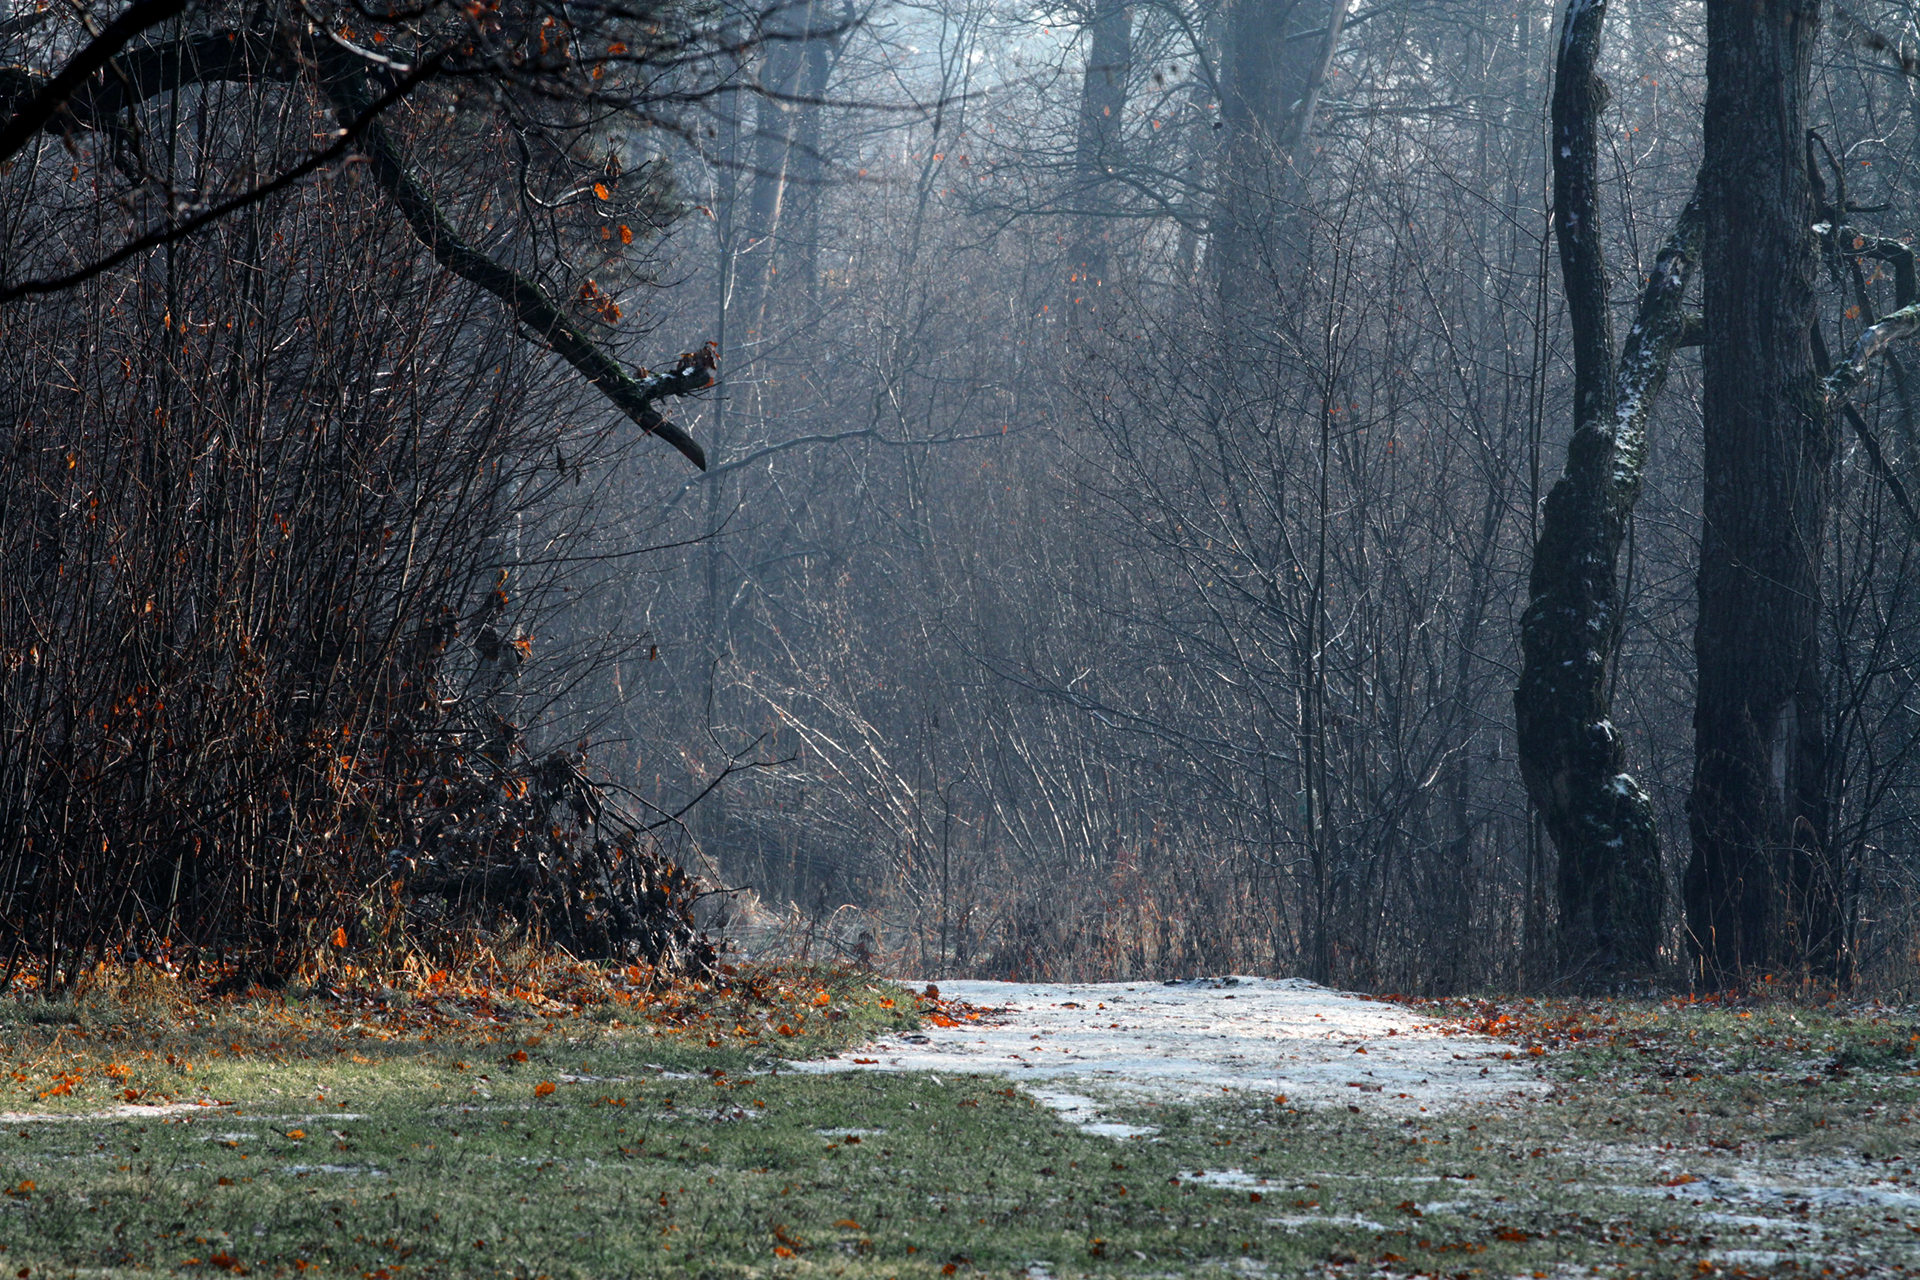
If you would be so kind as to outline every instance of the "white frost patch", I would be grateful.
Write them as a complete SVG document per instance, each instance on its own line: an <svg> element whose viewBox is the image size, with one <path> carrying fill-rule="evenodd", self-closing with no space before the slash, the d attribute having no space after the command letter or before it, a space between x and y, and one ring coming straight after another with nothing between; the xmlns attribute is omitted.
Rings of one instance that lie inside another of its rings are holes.
<svg viewBox="0 0 1920 1280"><path fill-rule="evenodd" d="M1207 1171L1181 1180L1203 1185L1233 1189L1262 1188L1271 1185L1265 1176L1253 1174L1236 1168L1217 1171Z"/></svg>
<svg viewBox="0 0 1920 1280"><path fill-rule="evenodd" d="M1035 1089L1028 1092L1034 1100L1060 1114L1063 1120L1090 1134L1114 1138L1127 1138L1151 1136L1159 1132L1158 1127L1133 1125L1103 1120L1099 1101L1082 1095Z"/></svg>
<svg viewBox="0 0 1920 1280"><path fill-rule="evenodd" d="M998 1074L1017 1080L1042 1102L1080 1126L1099 1123L1099 1109L1114 1102L1194 1101L1236 1093L1285 1098L1293 1105L1340 1106L1399 1116L1547 1093L1550 1087L1527 1057L1507 1058L1517 1047L1476 1035L1444 1033L1403 1006L1346 994L1300 980L1227 977L1176 983L1045 984L959 981L941 984L942 996L1000 1011L990 1026L985 1021L884 1038L836 1060L789 1063L797 1071L927 1071ZM1043 1082L1058 1082L1072 1089L1050 1090Z"/></svg>
<svg viewBox="0 0 1920 1280"><path fill-rule="evenodd" d="M1291 1232L1311 1227L1356 1227L1363 1230L1382 1232L1388 1230L1386 1226L1376 1221L1357 1214L1340 1216L1305 1216L1293 1215L1270 1217L1263 1220L1266 1225L1284 1228Z"/></svg>
<svg viewBox="0 0 1920 1280"><path fill-rule="evenodd" d="M45 1122L93 1121L115 1119L152 1119L191 1113L199 1113L212 1109L233 1107L233 1103L225 1102L201 1101L156 1105L130 1104L94 1111L74 1113L42 1113L0 1112L0 1124Z"/></svg>

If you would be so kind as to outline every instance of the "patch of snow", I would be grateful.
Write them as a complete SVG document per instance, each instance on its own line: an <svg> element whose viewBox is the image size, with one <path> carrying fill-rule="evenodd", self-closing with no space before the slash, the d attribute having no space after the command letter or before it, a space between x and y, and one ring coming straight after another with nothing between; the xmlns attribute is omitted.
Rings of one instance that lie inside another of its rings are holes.
<svg viewBox="0 0 1920 1280"><path fill-rule="evenodd" d="M1263 1220L1266 1225L1285 1228L1292 1232L1309 1227L1356 1227L1367 1231L1383 1232L1389 1229L1385 1225L1358 1214L1339 1216L1312 1216L1292 1215L1269 1217Z"/></svg>
<svg viewBox="0 0 1920 1280"><path fill-rule="evenodd" d="M1217 1171L1205 1171L1183 1178L1182 1181L1223 1188L1262 1188L1270 1185L1269 1179L1262 1175L1257 1175L1236 1168Z"/></svg>
<svg viewBox="0 0 1920 1280"><path fill-rule="evenodd" d="M1699 1222L1724 1227L1749 1227L1762 1230L1792 1233L1806 1229L1805 1225L1789 1219L1780 1219L1733 1213L1704 1213L1699 1216Z"/></svg>
<svg viewBox="0 0 1920 1280"><path fill-rule="evenodd" d="M1100 1109L1118 1103L1192 1102L1238 1093L1297 1106L1331 1106L1398 1116L1540 1095L1550 1091L1536 1064L1499 1041L1465 1033L1446 1034L1400 1005L1339 992L1301 980L1235 976L1173 983L1046 984L958 981L941 984L942 996L997 1011L994 1020L927 1028L912 1044L895 1035L836 1060L786 1063L797 1071L928 1071L991 1074L1012 1078L1073 1125L1101 1124Z"/></svg>
<svg viewBox="0 0 1920 1280"><path fill-rule="evenodd" d="M1750 1198L1764 1201L1783 1200L1803 1200L1815 1208L1850 1208L1863 1207L1896 1209L1911 1212L1920 1211L1920 1193L1869 1186L1863 1187L1832 1186L1812 1188L1757 1187L1744 1188Z"/></svg>
<svg viewBox="0 0 1920 1280"><path fill-rule="evenodd" d="M1029 1097L1059 1114L1063 1120L1090 1134L1115 1138L1127 1138L1151 1136L1159 1132L1157 1127L1124 1124L1103 1119L1099 1101L1082 1095L1044 1090L1029 1090Z"/></svg>
<svg viewBox="0 0 1920 1280"><path fill-rule="evenodd" d="M226 1102L200 1101L158 1105L130 1104L94 1111L74 1113L42 1113L0 1112L0 1124L120 1119L149 1119L201 1112L209 1109L233 1107L234 1103Z"/></svg>
<svg viewBox="0 0 1920 1280"><path fill-rule="evenodd" d="M1080 1122L1077 1126L1081 1131L1091 1135L1118 1139L1154 1136L1160 1131L1154 1126L1139 1126L1113 1121Z"/></svg>
<svg viewBox="0 0 1920 1280"><path fill-rule="evenodd" d="M1787 1252L1770 1250L1728 1250L1712 1252L1709 1256L1715 1262L1746 1268L1752 1267L1765 1268L1775 1267L1795 1255Z"/></svg>

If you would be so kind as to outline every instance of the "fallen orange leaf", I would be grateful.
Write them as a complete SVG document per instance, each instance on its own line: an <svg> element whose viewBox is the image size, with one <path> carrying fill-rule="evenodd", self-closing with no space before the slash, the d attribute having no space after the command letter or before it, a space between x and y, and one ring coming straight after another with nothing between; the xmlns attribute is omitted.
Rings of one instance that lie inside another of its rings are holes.
<svg viewBox="0 0 1920 1280"><path fill-rule="evenodd" d="M535 1087L535 1093L537 1097L546 1097L551 1095L556 1091L556 1087L552 1082L542 1081Z"/></svg>

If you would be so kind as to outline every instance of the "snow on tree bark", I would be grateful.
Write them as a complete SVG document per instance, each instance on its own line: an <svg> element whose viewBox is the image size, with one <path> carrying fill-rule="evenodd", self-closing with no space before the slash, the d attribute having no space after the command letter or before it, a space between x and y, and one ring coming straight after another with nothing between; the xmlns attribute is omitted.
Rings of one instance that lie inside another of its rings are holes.
<svg viewBox="0 0 1920 1280"><path fill-rule="evenodd" d="M1688 326L1681 302L1699 252L1702 221L1698 197L1683 210L1643 290L1636 318L1616 362L1610 330L1606 276L1596 218L1597 123L1607 92L1594 73L1605 14L1604 2L1569 0L1557 64L1553 111L1555 220L1575 356L1575 425L1564 472L1548 495L1530 577L1530 602L1520 625L1524 664L1515 699L1520 764L1530 798L1542 815L1559 855L1560 967L1582 985L1602 986L1655 968L1661 936L1662 888L1659 836L1651 802L1625 768L1625 743L1611 720L1611 677L1621 633L1622 590L1617 562L1643 475L1647 417Z"/></svg>

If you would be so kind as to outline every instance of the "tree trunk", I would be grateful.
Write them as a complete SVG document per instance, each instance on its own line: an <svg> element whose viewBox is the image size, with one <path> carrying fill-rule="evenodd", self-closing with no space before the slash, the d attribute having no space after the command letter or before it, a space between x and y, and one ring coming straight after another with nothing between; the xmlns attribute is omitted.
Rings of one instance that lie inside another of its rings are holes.
<svg viewBox="0 0 1920 1280"><path fill-rule="evenodd" d="M823 142L822 108L816 100L798 105L795 127L795 142L788 164L790 176L787 203L794 208L788 219L791 228L782 239L780 259L804 289L809 303L817 302L819 280L818 251L821 237L820 210L825 175L821 153ZM844 33L831 37L817 36L806 43L799 80L800 97L823 100L845 39ZM825 2L814 4L813 13L819 18L825 16ZM843 27L851 22L850 15L840 21Z"/></svg>
<svg viewBox="0 0 1920 1280"><path fill-rule="evenodd" d="M1220 124L1225 135L1212 234L1211 265L1228 330L1263 311L1272 288L1261 285L1278 279L1289 218L1286 214L1329 67L1352 0L1234 0L1228 14L1225 50L1221 60Z"/></svg>
<svg viewBox="0 0 1920 1280"><path fill-rule="evenodd" d="M1522 777L1559 853L1559 970L1582 986L1610 987L1622 976L1649 974L1658 964L1663 894L1658 830L1651 802L1625 768L1624 742L1611 720L1611 689L1625 603L1618 574L1618 557L1641 485L1646 448L1645 421L1687 325L1681 302L1699 250L1702 222L1698 198L1688 204L1657 260L1616 367L1613 356L1606 275L1597 223L1597 124L1607 93L1594 73L1605 14L1604 2L1569 0L1562 33L1552 108L1555 222L1575 357L1575 425L1564 473L1547 496L1530 578L1530 604L1522 618L1523 671L1514 699Z"/></svg>
<svg viewBox="0 0 1920 1280"><path fill-rule="evenodd" d="M1815 319L1813 201L1805 149L1805 109L1819 0L1709 0L1703 186L1708 223L1705 246L1704 525L1698 580L1696 744L1691 810L1693 850L1684 885L1690 943L1703 976L1714 985L1786 966L1836 974L1840 962L1837 888L1827 863L1826 741L1820 667L1821 561L1835 439L1810 341Z"/></svg>
<svg viewBox="0 0 1920 1280"><path fill-rule="evenodd" d="M1076 242L1069 286L1074 298L1089 299L1105 284L1110 259L1112 187L1110 179L1122 156L1123 120L1131 61L1132 7L1122 0L1096 0L1088 27L1089 42L1076 144L1073 205L1077 212Z"/></svg>
<svg viewBox="0 0 1920 1280"><path fill-rule="evenodd" d="M754 134L749 156L752 171L743 212L740 283L747 308L749 338L758 337L765 323L767 300L779 270L799 259L810 279L813 260L810 246L796 256L797 229L804 233L802 209L812 210L819 178L820 106L838 43L826 0L815 0L782 10L766 24L767 47L757 81L765 93L756 101Z"/></svg>

